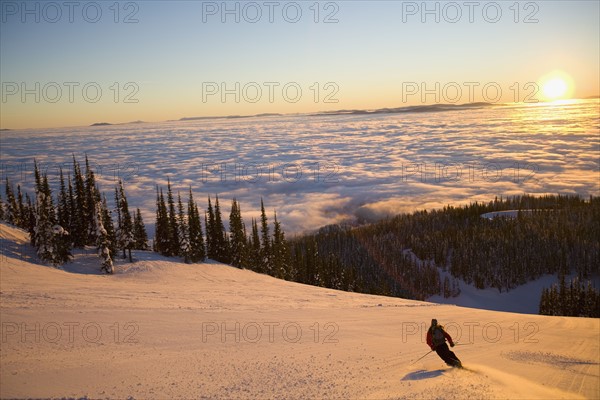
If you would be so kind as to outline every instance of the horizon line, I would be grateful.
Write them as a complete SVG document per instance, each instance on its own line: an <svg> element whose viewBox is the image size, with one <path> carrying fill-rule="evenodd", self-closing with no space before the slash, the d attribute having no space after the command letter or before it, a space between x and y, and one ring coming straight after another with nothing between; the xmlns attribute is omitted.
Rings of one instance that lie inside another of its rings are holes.
<svg viewBox="0 0 600 400"><path fill-rule="evenodd" d="M436 106L462 107L475 106L495 106L518 105L527 105L548 104L582 100L591 100L600 99L600 95L593 95L580 98L558 99L550 101L493 103L487 102L475 102L458 104L454 103L436 103L411 105L396 107L386 107L374 109L341 109L329 111L318 111L298 113L282 113L268 112L255 114L241 115L232 114L228 115L201 116L183 117L176 119L172 119L153 121L136 120L127 122L93 122L88 125L68 125L52 127L26 128L1 128L0 132L51 129L76 128L87 128L101 126L110 126L153 123L176 122L182 122L199 120L224 119L238 119L277 116L300 116L304 115L309 117L318 116L345 115L361 115L405 113L413 112L421 108ZM451 111L449 110L436 110L439 111Z"/></svg>

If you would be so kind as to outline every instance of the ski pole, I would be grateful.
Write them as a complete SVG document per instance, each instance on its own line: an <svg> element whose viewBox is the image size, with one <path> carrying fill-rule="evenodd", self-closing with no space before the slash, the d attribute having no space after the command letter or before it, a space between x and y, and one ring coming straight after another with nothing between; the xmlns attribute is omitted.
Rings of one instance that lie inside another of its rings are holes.
<svg viewBox="0 0 600 400"><path fill-rule="evenodd" d="M417 362L424 358L425 357L429 354L433 352L435 350L432 350L430 351L418 359L409 365L412 365Z"/></svg>

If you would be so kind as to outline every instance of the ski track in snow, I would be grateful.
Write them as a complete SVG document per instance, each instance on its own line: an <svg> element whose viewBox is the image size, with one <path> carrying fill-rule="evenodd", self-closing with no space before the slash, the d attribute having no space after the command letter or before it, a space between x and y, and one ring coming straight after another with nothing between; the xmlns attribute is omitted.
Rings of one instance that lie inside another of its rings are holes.
<svg viewBox="0 0 600 400"><path fill-rule="evenodd" d="M277 280L273 278L215 263L188 265L147 252L135 252L136 263L117 262L115 276L98 275L99 261L92 252L81 251L63 272L37 263L25 232L1 224L0 311L2 334L0 357L0 398L18 397L176 399L508 399L598 398L600 377L600 321L596 319L539 316L487 311L399 299L340 292ZM460 345L453 349L467 367L463 370L449 368L433 353L414 363L429 350L424 341L425 330L431 318L456 324L449 331ZM538 330L532 337L524 327L534 323Z"/></svg>

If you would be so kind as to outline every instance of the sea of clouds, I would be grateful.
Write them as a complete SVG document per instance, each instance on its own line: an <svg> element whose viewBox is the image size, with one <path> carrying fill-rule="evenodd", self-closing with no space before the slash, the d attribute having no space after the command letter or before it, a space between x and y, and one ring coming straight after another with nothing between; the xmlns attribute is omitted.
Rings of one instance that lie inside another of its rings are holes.
<svg viewBox="0 0 600 400"><path fill-rule="evenodd" d="M6 178L33 194L33 158L37 161L57 189L59 166L65 174L72 172L72 155L83 164L86 153L102 189L112 201L116 179L123 178L131 208L140 207L152 237L155 212L156 186L166 188L168 178L185 202L190 186L200 206L205 207L207 196L219 196L224 213L228 216L231 198L239 200L247 224L259 215L261 197L270 215L275 211L288 235L313 230L331 223L372 221L389 215L421 209L492 200L497 196L550 193L600 195L600 133L598 100L560 104L497 106L439 112L359 115L304 115L217 119L36 130L4 131L1 135L1 158L2 186Z"/></svg>

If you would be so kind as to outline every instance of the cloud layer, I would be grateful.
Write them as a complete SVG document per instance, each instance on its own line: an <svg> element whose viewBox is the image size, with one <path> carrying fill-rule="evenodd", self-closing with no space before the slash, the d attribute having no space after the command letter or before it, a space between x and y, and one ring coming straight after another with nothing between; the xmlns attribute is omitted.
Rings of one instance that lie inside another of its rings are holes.
<svg viewBox="0 0 600 400"><path fill-rule="evenodd" d="M326 224L350 220L372 220L401 212L480 200L487 201L499 196L527 193L557 193L600 194L598 99L580 103L553 105L502 106L475 110L460 110L438 113L359 115L257 117L237 120L207 120L2 132L2 175L32 193L34 157L56 185L59 165L67 173L71 168L72 153L82 162L86 152L104 190L111 198L116 178L124 178L131 206L142 208L147 226L154 224L155 186L166 186L167 177L185 199L190 185L201 206L206 206L206 196L218 194L223 201L222 207L227 214L233 196L240 201L246 221L258 216L261 196L269 210L276 210L288 234L315 229Z"/></svg>

